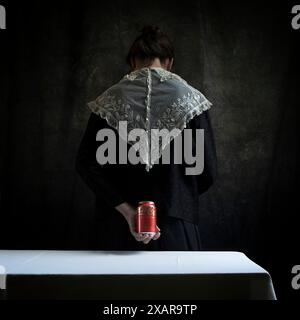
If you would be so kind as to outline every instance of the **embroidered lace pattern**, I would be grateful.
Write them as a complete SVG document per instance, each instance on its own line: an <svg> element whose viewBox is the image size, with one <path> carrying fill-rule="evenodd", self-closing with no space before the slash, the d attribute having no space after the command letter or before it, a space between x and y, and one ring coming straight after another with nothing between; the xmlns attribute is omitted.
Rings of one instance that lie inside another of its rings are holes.
<svg viewBox="0 0 300 320"><path fill-rule="evenodd" d="M196 116L209 109L212 104L202 93L190 85L178 75L161 68L151 67L137 70L125 75L117 85L121 86L124 81L128 81L134 85L136 80L141 77L146 79L145 97L144 101L138 101L139 105L144 105L144 110L143 114L133 103L128 103L129 99L123 96L119 96L112 90L108 89L93 101L87 103L90 110L105 119L110 126L118 130L120 137L132 145L139 152L142 162L146 164L146 170L149 171L162 155L163 151L168 144L186 128L187 123ZM181 96L170 98L163 109L151 103L153 91L152 78L152 69L154 69L159 77L160 82L163 83L172 80L184 87L184 92ZM149 141L144 144L136 143L136 141L127 141L128 132L136 128L145 129ZM170 140L158 139L158 130L150 130L153 129L166 129L170 131L177 129L173 135L170 135ZM119 129L119 121L127 121L127 133ZM123 83L124 89L128 87L128 83ZM158 141L159 143L152 143L152 141ZM131 94L135 90L130 90ZM158 116L150 116L154 114ZM134 102L134 99L129 100Z"/></svg>

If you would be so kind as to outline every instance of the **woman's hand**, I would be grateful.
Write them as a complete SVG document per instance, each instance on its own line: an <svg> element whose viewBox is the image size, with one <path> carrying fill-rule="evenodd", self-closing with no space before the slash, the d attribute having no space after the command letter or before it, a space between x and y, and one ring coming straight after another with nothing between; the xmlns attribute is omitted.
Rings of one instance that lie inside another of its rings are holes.
<svg viewBox="0 0 300 320"><path fill-rule="evenodd" d="M123 215L127 222L129 226L129 229L134 238L138 241L143 241L144 244L148 244L151 240L157 240L160 236L161 235L160 230L157 226L158 231L159 230L156 234L152 235L142 234L135 232L135 221L136 209L128 203L125 202L115 208Z"/></svg>

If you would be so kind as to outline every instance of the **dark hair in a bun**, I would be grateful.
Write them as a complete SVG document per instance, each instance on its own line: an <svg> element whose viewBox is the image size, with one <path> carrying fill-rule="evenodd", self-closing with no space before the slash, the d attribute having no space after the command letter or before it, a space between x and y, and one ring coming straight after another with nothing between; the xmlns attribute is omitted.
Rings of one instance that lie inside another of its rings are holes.
<svg viewBox="0 0 300 320"><path fill-rule="evenodd" d="M128 52L126 60L127 64L131 66L131 60L137 58L141 60L159 58L163 64L167 58L174 58L174 49L172 41L169 38L158 26L154 25L145 25L140 31L141 34L135 39Z"/></svg>

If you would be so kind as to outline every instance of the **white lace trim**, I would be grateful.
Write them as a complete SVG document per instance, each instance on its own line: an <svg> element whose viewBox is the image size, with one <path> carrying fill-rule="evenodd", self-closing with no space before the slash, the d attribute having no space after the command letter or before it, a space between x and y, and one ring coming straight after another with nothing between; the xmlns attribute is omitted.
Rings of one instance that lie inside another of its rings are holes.
<svg viewBox="0 0 300 320"><path fill-rule="evenodd" d="M123 79L127 79L131 81L134 81L138 76L140 74L144 71L147 71L152 69L156 71L159 75L160 77L160 81L163 82L170 79L176 79L186 84L188 83L182 78L180 76L165 69L160 67L143 67L145 68L138 69L131 72L123 77Z"/></svg>

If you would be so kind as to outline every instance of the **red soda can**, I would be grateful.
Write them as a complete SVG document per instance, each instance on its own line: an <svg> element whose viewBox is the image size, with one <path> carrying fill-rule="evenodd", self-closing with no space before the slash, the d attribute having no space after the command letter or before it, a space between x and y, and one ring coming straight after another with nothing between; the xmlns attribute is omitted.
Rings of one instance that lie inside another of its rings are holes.
<svg viewBox="0 0 300 320"><path fill-rule="evenodd" d="M153 201L140 201L137 209L137 213L135 217L135 228L137 233L144 234L149 234L154 235L157 231L158 233L157 224L156 208Z"/></svg>

